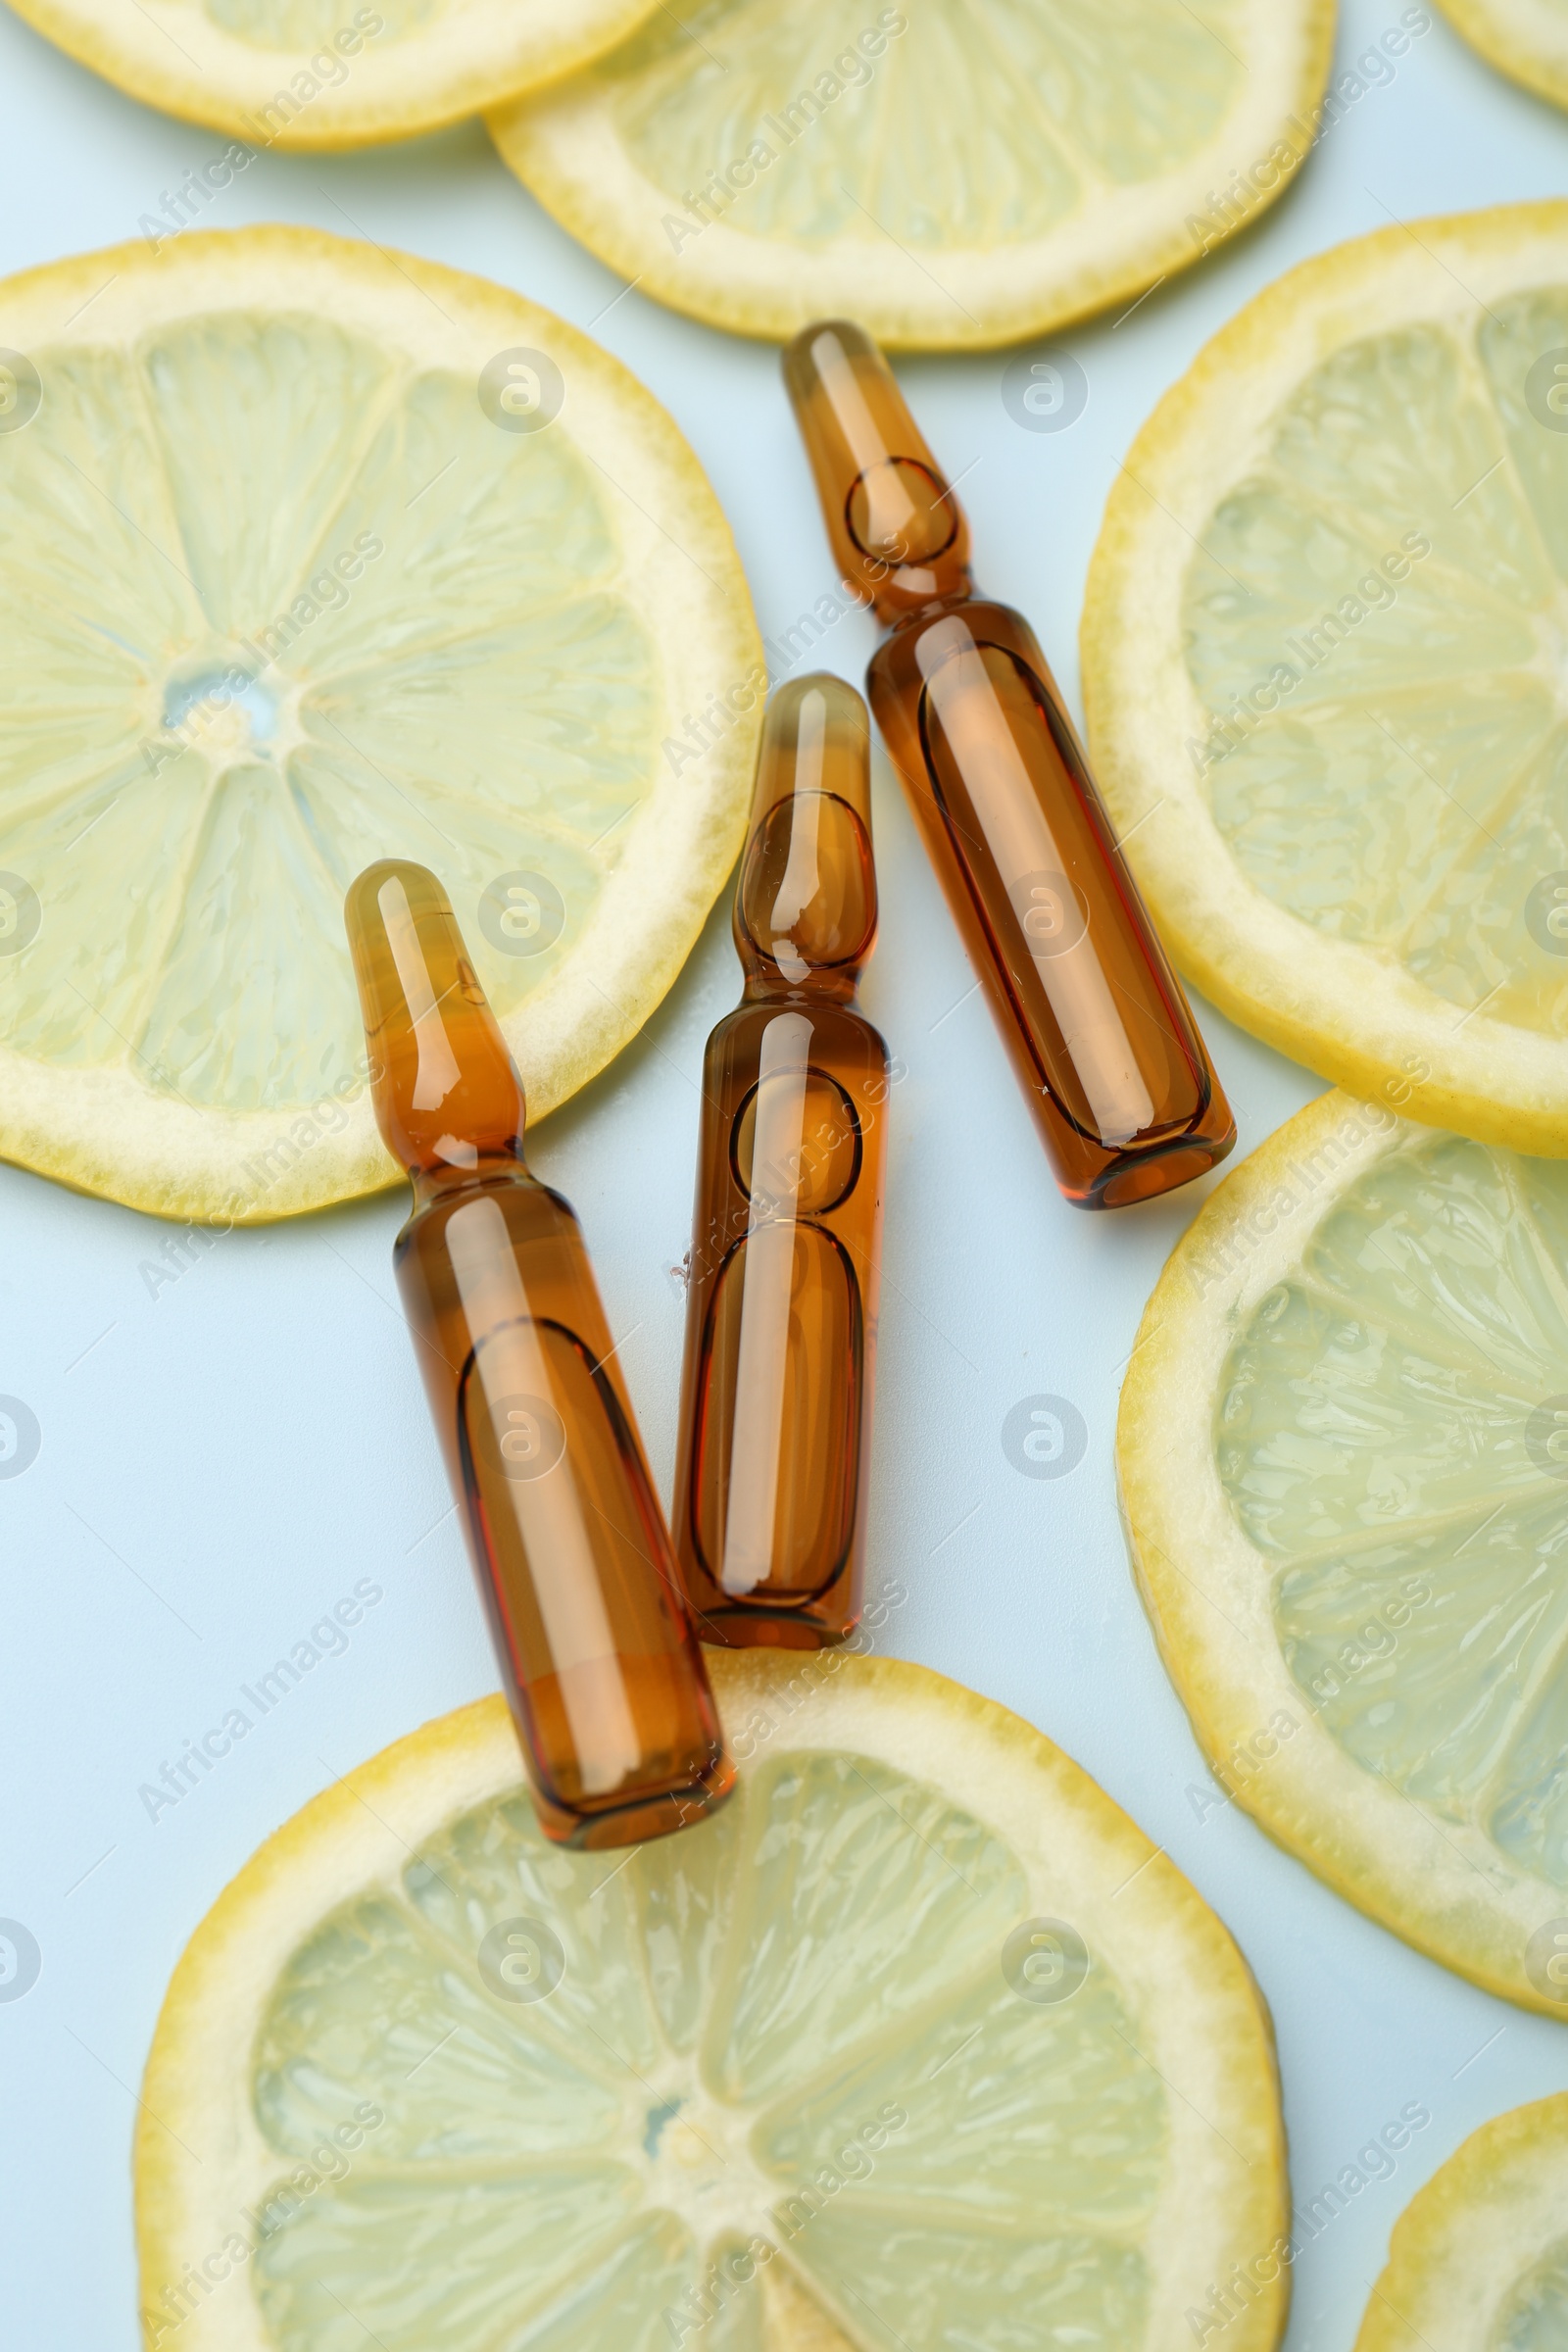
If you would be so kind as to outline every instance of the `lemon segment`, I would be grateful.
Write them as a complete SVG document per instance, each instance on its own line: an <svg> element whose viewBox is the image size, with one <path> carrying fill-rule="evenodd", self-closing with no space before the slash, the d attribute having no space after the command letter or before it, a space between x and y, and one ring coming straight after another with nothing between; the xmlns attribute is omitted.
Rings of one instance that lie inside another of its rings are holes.
<svg viewBox="0 0 1568 2352"><path fill-rule="evenodd" d="M853 315L892 348L994 346L1079 318L1187 266L1274 199L1310 148L1312 112L1328 70L1334 29L1332 0L1210 0L1176 12L1159 0L922 0L919 8L849 9L836 0L710 0L692 10L655 15L629 42L543 95L488 115L501 154L549 210L610 265L672 307L738 332L785 338L814 317Z"/></svg>
<svg viewBox="0 0 1568 2352"><path fill-rule="evenodd" d="M741 1769L738 1794L713 1821L640 1849L616 1869L545 1843L521 1787L514 1731L498 1699L430 1725L315 1801L262 1849L215 1906L174 1973L149 2064L136 2172L145 2341L175 2325L193 2352L348 2352L368 2334L391 2352L648 2352L676 2341L710 2352L932 2352L957 2340L1003 2352L1024 2340L1176 2352L1216 2280L1284 2230L1282 2148L1269 2022L1243 1960L1194 1891L1076 1767L1015 1718L920 1669L846 1657L808 1666L722 1652L710 1661ZM1269 2352L1284 2323L1284 2277L1263 2287L1236 2330L1244 2352Z"/></svg>
<svg viewBox="0 0 1568 2352"><path fill-rule="evenodd" d="M415 135L462 119L503 96L514 97L575 70L628 35L649 13L649 0L10 0L18 13L59 47L131 95L167 112L228 132L240 144L227 152L226 172L246 169L255 149L333 150ZM224 183L208 166L195 197L183 186L170 235Z"/></svg>
<svg viewBox="0 0 1568 2352"><path fill-rule="evenodd" d="M1438 0L1438 5L1475 48L1499 71L1561 106L1568 106L1568 7L1563 0Z"/></svg>
<svg viewBox="0 0 1568 2352"><path fill-rule="evenodd" d="M1356 2352L1551 2352L1563 2342L1568 2310L1568 2095L1558 2095L1507 2112L1475 2132L1413 2199L1394 2229L1389 2263L1376 2284L1356 2341Z"/></svg>
<svg viewBox="0 0 1568 2352"><path fill-rule="evenodd" d="M1173 1255L1147 1312L1122 1396L1117 1454L1132 1557L1167 1666L1216 1776L1272 1835L1361 1909L1481 1985L1548 2015L1568 2011L1568 1167L1429 1130L1333 1092L1298 1115L1220 1187Z"/></svg>
<svg viewBox="0 0 1568 2352"><path fill-rule="evenodd" d="M395 1173L374 1132L341 910L348 882L378 857L413 857L441 874L539 1116L594 1075L646 1019L676 974L740 844L764 678L748 597L729 532L690 450L653 400L608 356L550 315L477 279L303 230L185 238L162 261L135 246L30 273L0 288L0 331L28 411L0 440L1 613L16 679L0 752L0 1152L24 1164L163 1215L262 1220L369 1189Z"/></svg>
<svg viewBox="0 0 1568 2352"><path fill-rule="evenodd" d="M1318 257L1266 290L1211 344L1144 428L1110 501L1094 561L1082 633L1090 738L1119 828L1178 961L1242 1025L1364 1097L1409 1098L1410 1116L1530 1152L1568 1153L1568 276L1562 258L1568 207L1543 204L1394 228Z"/></svg>

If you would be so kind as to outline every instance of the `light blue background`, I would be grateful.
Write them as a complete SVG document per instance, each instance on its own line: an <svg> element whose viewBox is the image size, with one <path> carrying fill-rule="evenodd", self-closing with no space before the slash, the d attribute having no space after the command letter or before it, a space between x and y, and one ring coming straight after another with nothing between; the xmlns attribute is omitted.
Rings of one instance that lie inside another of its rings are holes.
<svg viewBox="0 0 1568 2352"><path fill-rule="evenodd" d="M14 2352L131 2352L136 2336L128 2160L137 2086L169 1971L205 1909L265 1835L339 1773L421 1721L494 1687L491 1659L390 1279L399 1197L225 1240L153 1299L137 1270L169 1229L0 1167L0 1390L27 1400L44 1431L38 1461L0 1489L2 1915L24 1920L43 1947L41 1980L0 2014L0 2332ZM1111 1439L1119 1380L1151 1284L1202 1194L1098 1219L1062 1206L886 768L875 810L885 920L864 1002L910 1071L894 1098L870 1572L909 1588L887 1643L1012 1706L1058 1740L1166 1847L1237 1934L1275 2013L1298 2196L1306 2200L1408 2101L1433 2112L1396 2172L1339 2215L1298 2265L1290 2352L1347 2352L1401 2205L1486 2117L1568 2083L1568 2037L1448 1977L1338 1902L1213 1792L1130 1582L1115 1507ZM1561 191L1568 122L1494 75L1441 21L1319 146L1295 189L1252 231L1137 309L1067 337L1091 383L1087 414L1055 437L1020 430L999 397L1004 356L909 362L901 369L970 514L984 585L1026 610L1076 704L1076 628L1088 560L1119 458L1158 395L1247 298L1302 256L1399 219ZM284 219L409 249L508 282L595 333L651 386L688 433L734 523L764 633L784 627L831 583L831 566L769 348L724 338L627 294L520 190L475 124L406 147L335 159L266 154L204 215L204 226ZM582 1215L655 1466L668 1494L683 1305L672 1269L687 1245L701 1048L738 986L722 909L647 1035L534 1141L533 1162ZM139 215L223 141L123 99L0 10L0 268L7 271L134 236ZM150 1823L135 1791L368 1573L386 1587L343 1656L325 1661L179 1806ZM1318 1082L1206 1012L1207 1031L1250 1149L1318 1090ZM1059 1482L1027 1481L1002 1455L1000 1428L1015 1401L1043 1390L1070 1396L1088 1423L1087 1456ZM1348 0L1341 64L1398 20L1403 0ZM854 614L817 651L858 682L875 634Z"/></svg>

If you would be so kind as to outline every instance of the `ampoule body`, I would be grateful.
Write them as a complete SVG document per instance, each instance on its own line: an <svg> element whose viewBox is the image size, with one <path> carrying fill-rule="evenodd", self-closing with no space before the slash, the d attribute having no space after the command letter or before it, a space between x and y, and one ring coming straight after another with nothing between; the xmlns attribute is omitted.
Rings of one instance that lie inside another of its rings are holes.
<svg viewBox="0 0 1568 2352"><path fill-rule="evenodd" d="M878 907L870 827L868 716L859 695L824 674L796 681L777 692L765 717L749 836L735 895L732 932L745 974L744 1002L714 1029L706 1053L673 1526L687 1592L704 1639L732 1646L820 1647L844 1640L858 1620L861 1602L890 1067L882 1037L855 1004L858 976L874 943Z"/></svg>
<svg viewBox="0 0 1568 2352"><path fill-rule="evenodd" d="M892 631L868 666L868 699L1066 1199L1085 1208L1110 1208L1171 1190L1218 1163L1235 1144L1234 1119L1183 993L1153 929L1040 646L1022 614L973 592L966 521L874 341L854 324L834 320L804 329L785 353L784 371L838 561Z"/></svg>
<svg viewBox="0 0 1568 2352"><path fill-rule="evenodd" d="M557 1842L593 1848L632 1842L696 1821L727 1795L734 1774L582 1236L570 1206L525 1168L523 1088L440 884L425 867L392 860L369 867L351 888L345 908L372 1067L371 1090L382 1138L413 1178L414 1208L393 1249L397 1281L470 1550L543 1829Z"/></svg>

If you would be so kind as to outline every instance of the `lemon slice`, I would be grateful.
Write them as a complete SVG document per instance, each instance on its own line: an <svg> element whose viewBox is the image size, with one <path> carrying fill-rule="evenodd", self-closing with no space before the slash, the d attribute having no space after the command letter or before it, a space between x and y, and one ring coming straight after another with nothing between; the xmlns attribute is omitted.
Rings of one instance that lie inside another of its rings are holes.
<svg viewBox="0 0 1568 2352"><path fill-rule="evenodd" d="M1173 1255L1149 1304L1122 1396L1117 1451L1131 1551L1165 1660L1214 1772L1236 1799L1336 1889L1417 1946L1488 1988L1542 2012L1568 2015L1568 1167L1429 1130L1334 1091L1294 1118L1218 1189Z"/></svg>
<svg viewBox="0 0 1568 2352"><path fill-rule="evenodd" d="M0 1153L87 1189L169 1216L266 1219L380 1185L394 1172L374 1131L340 906L351 877L383 856L418 858L443 878L539 1114L586 1082L641 1025L672 981L738 849L764 672L732 538L691 451L657 404L609 356L550 315L477 278L301 230L183 237L161 261L137 245L47 268L0 285L0 612L10 679L0 740Z"/></svg>
<svg viewBox="0 0 1568 2352"><path fill-rule="evenodd" d="M242 146L185 175L171 221L190 220L257 148L338 149L423 132L570 73L634 30L655 0L10 0L17 12L65 51L134 96L170 113L230 132Z"/></svg>
<svg viewBox="0 0 1568 2352"><path fill-rule="evenodd" d="M1557 2095L1506 2113L1473 2133L1413 2199L1395 2227L1389 2263L1374 2288L1356 2343L1356 2352L1556 2352L1568 2327L1568 2095Z"/></svg>
<svg viewBox="0 0 1568 2352"><path fill-rule="evenodd" d="M922 0L918 8L845 7L840 0L707 0L707 5L658 13L631 41L543 96L489 115L501 154L545 206L611 266L676 309L740 332L785 338L814 317L851 314L891 347L994 346L1081 317L1185 268L1268 206L1307 153L1333 42L1333 0Z"/></svg>
<svg viewBox="0 0 1568 2352"><path fill-rule="evenodd" d="M1267 2012L1230 1937L1173 1867L1074 1765L1016 1718L922 1669L834 1653L802 1666L755 1652L709 1658L741 1768L737 1794L713 1820L614 1860L546 1846L520 1786L515 1739L499 1699L431 1723L316 1800L264 1846L207 1916L174 1973L148 2066L136 2168L145 2341L211 2352L657 2352L677 2343L717 2352L1012 2352L1027 2344L1178 2352L1218 2278L1274 2243L1285 2226L1281 2135ZM1275 2345L1288 2289L1278 2262L1230 2334L1242 2352Z"/></svg>
<svg viewBox="0 0 1568 2352"><path fill-rule="evenodd" d="M1568 7L1563 0L1439 0L1439 5L1472 45L1496 69L1562 106L1568 106Z"/></svg>
<svg viewBox="0 0 1568 2352"><path fill-rule="evenodd" d="M1524 1151L1568 1153L1568 206L1548 203L1395 227L1312 260L1264 292L1211 344L1144 428L1111 498L1092 570L1082 637L1091 740L1109 801L1169 944L1199 985L1246 1027L1365 1097L1416 1084L1409 1115Z"/></svg>

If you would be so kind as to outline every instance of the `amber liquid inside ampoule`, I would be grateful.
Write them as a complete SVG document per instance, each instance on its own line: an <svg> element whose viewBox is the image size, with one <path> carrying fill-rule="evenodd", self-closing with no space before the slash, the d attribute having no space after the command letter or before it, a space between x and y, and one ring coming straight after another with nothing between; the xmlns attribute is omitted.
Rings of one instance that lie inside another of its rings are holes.
<svg viewBox="0 0 1568 2352"><path fill-rule="evenodd" d="M876 904L867 792L867 731L860 698L833 678L808 678L782 691L770 709L733 925L746 975L744 1003L714 1030L707 1050L673 1527L687 1592L704 1638L720 1644L817 1647L844 1640L858 1620L861 1598L888 1090L887 1053L879 1034L853 1004L858 972L874 942Z"/></svg>
<svg viewBox="0 0 1568 2352"><path fill-rule="evenodd" d="M734 1776L580 1231L569 1206L522 1164L522 1089L437 882L420 867L398 863L372 867L350 892L349 911L383 1135L414 1177L415 1207L394 1248L396 1273L546 1834L559 1842L590 1847L618 1845L679 1828L722 1800Z"/></svg>
<svg viewBox="0 0 1568 2352"><path fill-rule="evenodd" d="M1169 1190L1211 1167L1234 1144L1235 1125L1179 985L1140 899L1034 635L1015 612L970 598L931 616L904 621L873 657L868 679L871 705L975 967L987 983L1004 1044L1034 1114L1064 1195L1078 1205L1111 1208Z"/></svg>
<svg viewBox="0 0 1568 2352"><path fill-rule="evenodd" d="M807 328L786 353L785 373L838 558L894 629L869 665L870 702L1066 1199L1086 1208L1112 1208L1173 1189L1213 1167L1235 1144L1234 1121L1199 1031L1142 901L1037 640L1019 613L973 594L965 522L875 343L847 321Z"/></svg>

